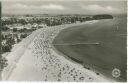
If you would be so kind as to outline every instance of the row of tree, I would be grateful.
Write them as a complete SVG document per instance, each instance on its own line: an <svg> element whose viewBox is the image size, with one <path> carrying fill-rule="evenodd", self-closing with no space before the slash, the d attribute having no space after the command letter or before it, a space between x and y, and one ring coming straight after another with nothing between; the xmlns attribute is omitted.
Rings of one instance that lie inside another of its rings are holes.
<svg viewBox="0 0 128 83"><path fill-rule="evenodd" d="M38 24L43 23L48 25L48 26L52 25L51 26L55 25L59 25L65 23L73 23L77 21L83 22L84 21L90 20L93 18L87 17L76 16L72 16L68 17L70 16L66 17L60 17L62 16L58 17L54 17L42 18L38 18L34 17L29 19L24 18L20 19L16 18L15 17L4 20L2 20L2 25L4 26L5 25L20 24L25 25L29 23L31 24L36 23Z"/></svg>
<svg viewBox="0 0 128 83"><path fill-rule="evenodd" d="M11 51L13 45L21 41L22 39L27 37L27 34L21 34L19 39L17 34L16 33L15 38L13 35L9 36L8 35L2 36L4 35L1 36L2 40L2 43L4 40L4 44L2 44L1 48L2 46L2 53L9 52ZM16 41L15 42L15 40L16 40Z"/></svg>

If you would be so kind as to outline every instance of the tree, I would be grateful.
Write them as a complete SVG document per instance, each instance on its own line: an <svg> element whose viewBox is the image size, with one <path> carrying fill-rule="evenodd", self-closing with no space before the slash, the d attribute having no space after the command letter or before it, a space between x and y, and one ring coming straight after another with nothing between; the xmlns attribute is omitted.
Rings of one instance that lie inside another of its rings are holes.
<svg viewBox="0 0 128 83"><path fill-rule="evenodd" d="M87 21L92 20L94 20L90 17L86 17L86 19Z"/></svg>
<svg viewBox="0 0 128 83"><path fill-rule="evenodd" d="M3 54L5 52L10 52L12 47L9 43L8 45L6 45L2 46L2 50Z"/></svg>
<svg viewBox="0 0 128 83"><path fill-rule="evenodd" d="M3 68L7 66L8 64L7 63L7 59L4 57L2 57L0 61L0 65L1 63L0 68L0 73L3 69Z"/></svg>
<svg viewBox="0 0 128 83"><path fill-rule="evenodd" d="M13 28L13 32L17 32L17 28Z"/></svg>
<svg viewBox="0 0 128 83"><path fill-rule="evenodd" d="M106 14L103 14L99 15L95 15L94 14L93 19L97 20L102 19L113 19L113 16L111 15Z"/></svg>
<svg viewBox="0 0 128 83"><path fill-rule="evenodd" d="M21 34L20 38L26 38L27 36L27 34Z"/></svg>
<svg viewBox="0 0 128 83"><path fill-rule="evenodd" d="M2 26L2 31L6 31L10 29L6 26Z"/></svg>

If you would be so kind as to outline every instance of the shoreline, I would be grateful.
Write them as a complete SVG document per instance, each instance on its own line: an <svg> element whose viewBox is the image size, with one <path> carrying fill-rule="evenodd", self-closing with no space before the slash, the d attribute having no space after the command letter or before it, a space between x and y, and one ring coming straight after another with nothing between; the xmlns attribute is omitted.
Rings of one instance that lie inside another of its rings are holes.
<svg viewBox="0 0 128 83"><path fill-rule="evenodd" d="M70 55L65 55L65 52L62 51L61 53L61 50L57 49L56 46L54 46L53 44L54 49L58 54L62 55L67 58L71 58L69 59L73 61L73 62L81 64L83 66L85 66L85 68L93 71L94 72L99 73L103 75L105 76L103 77L108 77L106 78L111 79L117 81L124 81L125 83L125 79L121 78L122 77L116 78L112 77L111 71L106 73L105 71L104 73L104 70L95 66L94 66L90 64L85 65L87 64L86 63L74 58L75 57L70 57ZM61 34L60 38L62 36ZM68 27L70 28L70 26ZM56 43L54 44L56 45ZM110 75L111 73L111 77ZM86 23L85 22L85 24L86 24ZM76 26L77 26L77 25L76 24ZM72 26L72 28L73 28L73 27ZM67 28L67 30L68 30L68 29ZM69 30L70 30L71 29L69 29ZM60 33L61 33L61 32L60 31ZM65 34L65 33L64 32L64 34ZM77 55L78 55L78 54L77 53Z"/></svg>
<svg viewBox="0 0 128 83"><path fill-rule="evenodd" d="M65 72L67 76L65 77L63 77L65 74L60 75L64 78L61 78L61 80L66 81L95 81L93 82L103 81L107 82L110 81L114 81L102 76L98 76L93 72L89 70L84 68L82 65L72 62L69 57L65 58L65 57L58 54L52 47L52 42L61 30L75 26L84 25L82 24L92 23L96 21L91 22L87 22L74 24L69 24L57 26L45 28L43 28L33 32L30 36L21 41L15 48L17 50L14 50L9 54L7 58L9 59L9 66L6 68L5 69L3 73L3 80L24 80L22 81L31 80L35 81L40 80L45 80L45 77L46 76L49 81L58 79L56 76L56 78L53 76L55 73L55 75L60 72L60 73L64 73L64 71L59 71L64 68L65 69L67 68L66 65L69 67ZM71 74L75 76L75 73L74 73L69 70L74 69L74 71L78 74L77 76L79 79L77 80L73 80L71 75L68 73L73 73ZM44 71L44 70L41 71L42 66L45 67L46 64L48 69L47 71L47 69ZM51 60L52 61L56 60L54 64L54 62L52 63L48 61ZM38 52L42 53L40 57L39 55ZM52 76L51 78L49 77L48 79L47 75ZM46 60L48 62L42 65L43 64ZM53 68L57 66L57 68L53 69ZM45 71L48 72L45 75ZM26 71L27 73L31 73L26 75ZM58 66L55 64L56 62L58 65ZM38 47L39 46L38 50L36 47ZM53 74L50 73L49 72L52 72ZM44 76L43 77L43 78L40 77ZM39 64L34 64L37 63ZM83 76L80 78L79 77ZM37 40L37 44L36 42ZM28 62L29 60L29 64ZM46 42L47 41L49 42ZM52 55L54 56L51 56ZM41 58L42 57L44 58ZM52 65L54 66L51 66Z"/></svg>
<svg viewBox="0 0 128 83"><path fill-rule="evenodd" d="M108 78L105 76L99 71L88 65L84 64L84 62L76 59L72 57L66 55L62 53L55 48L53 44L51 45L53 50L59 55L61 56L61 55L65 57L63 58L65 58L76 64L81 66L86 69L96 74L98 73L100 74L96 76L100 76L107 79L112 81L116 81L116 80L109 78ZM89 21L83 23L81 24L76 25L78 24L73 25L76 26L78 26L86 24L92 24L96 22L94 21L95 22L91 21L87 22ZM60 32L61 34L61 31L58 33L57 34L55 37L57 37ZM69 26L68 28L73 27L74 26ZM95 21L98 22L98 20ZM66 29L67 29L67 28L63 28ZM63 30L63 29L62 28L62 30Z"/></svg>

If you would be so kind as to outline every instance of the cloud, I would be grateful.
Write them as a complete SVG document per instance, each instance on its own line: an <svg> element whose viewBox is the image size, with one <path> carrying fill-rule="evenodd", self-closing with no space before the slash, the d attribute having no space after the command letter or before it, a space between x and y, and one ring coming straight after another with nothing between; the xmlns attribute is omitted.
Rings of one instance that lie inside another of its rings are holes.
<svg viewBox="0 0 128 83"><path fill-rule="evenodd" d="M100 1L95 1L91 2L83 0L78 1L70 0L72 1L62 0L63 1L59 0L30 0L2 0L2 13L9 13L7 14L13 13L20 14L18 13L22 14L26 13L30 14L49 13L54 14L52 13L60 14L58 13L65 14L88 14L86 15L93 14L100 14L104 13L113 14L119 13L117 14L124 13L126 12L126 2L114 1L115 2L111 1L105 1L107 2L102 1L98 2Z"/></svg>
<svg viewBox="0 0 128 83"><path fill-rule="evenodd" d="M22 8L25 9L23 8L27 9L29 7L27 5L21 4L16 4L11 7L12 8Z"/></svg>
<svg viewBox="0 0 128 83"><path fill-rule="evenodd" d="M48 10L62 10L67 9L65 7L61 5L54 4L40 5L28 5L22 4L16 3L18 4L12 5L9 7L5 7L7 8L11 9L9 8L14 9L22 9L26 10L35 9Z"/></svg>
<svg viewBox="0 0 128 83"><path fill-rule="evenodd" d="M93 5L89 5L85 6L86 5L81 5L81 8L88 11L93 12L95 12L104 13L102 12L107 13L118 12L118 9L114 8L110 6L102 6L94 4Z"/></svg>
<svg viewBox="0 0 128 83"><path fill-rule="evenodd" d="M59 10L64 10L66 8L64 6L60 5L52 4L48 4L50 5L42 5L41 7L42 9L46 9Z"/></svg>

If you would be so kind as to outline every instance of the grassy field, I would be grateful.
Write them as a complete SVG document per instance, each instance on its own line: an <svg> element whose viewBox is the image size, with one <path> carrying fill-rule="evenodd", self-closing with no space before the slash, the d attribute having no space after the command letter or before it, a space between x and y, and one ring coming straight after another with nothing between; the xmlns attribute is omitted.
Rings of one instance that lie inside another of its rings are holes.
<svg viewBox="0 0 128 83"><path fill-rule="evenodd" d="M105 75L111 78L122 81L126 81L127 75L126 77L127 63L127 36L126 38L127 30L127 18L124 16L120 16L122 17L116 17L113 19L100 20L99 22L92 24L87 24L80 26L71 27L67 29L62 30L62 32L57 36L53 42L53 44L66 44L64 45L54 45L56 49L64 54L77 60L82 61L84 65L87 65ZM121 70L121 76L118 78L113 78L111 73L114 68L117 68ZM98 45L92 44L76 44L78 43L101 43ZM77 45L68 45L70 44L74 43L73 44L77 43L75 44Z"/></svg>

